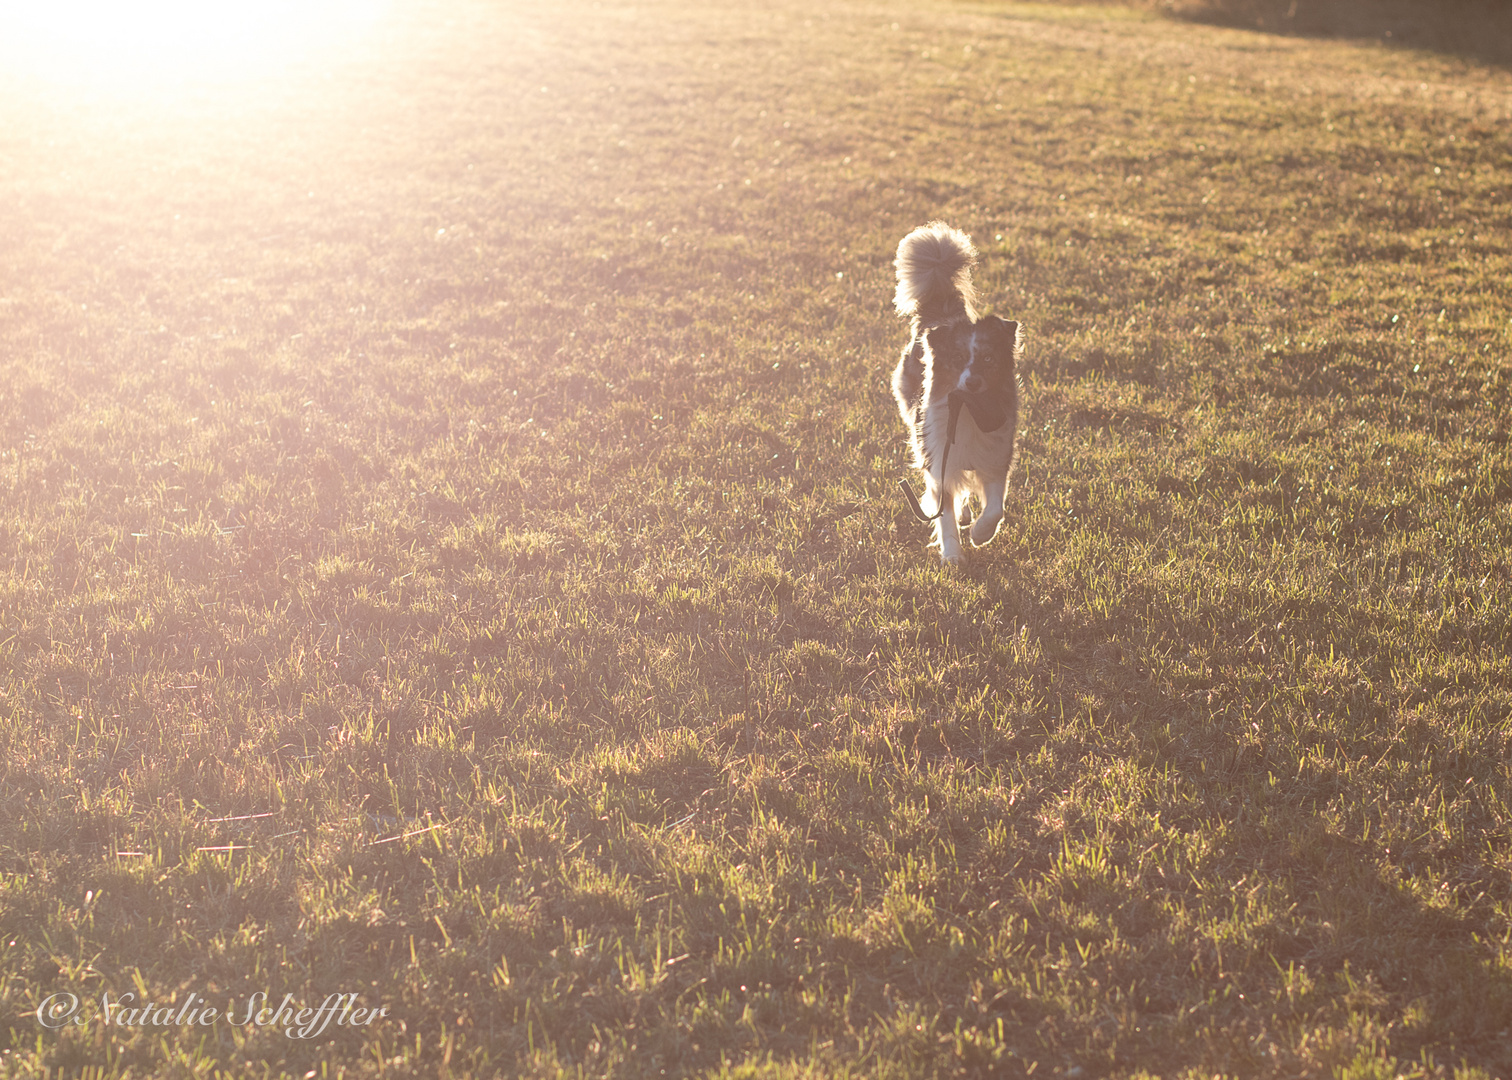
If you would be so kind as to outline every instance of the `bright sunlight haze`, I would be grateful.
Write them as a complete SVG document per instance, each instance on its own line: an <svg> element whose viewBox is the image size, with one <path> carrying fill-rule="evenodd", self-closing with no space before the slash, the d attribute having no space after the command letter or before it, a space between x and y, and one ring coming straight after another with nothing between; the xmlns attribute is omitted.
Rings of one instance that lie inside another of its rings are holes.
<svg viewBox="0 0 1512 1080"><path fill-rule="evenodd" d="M265 77L286 63L312 51L329 49L357 36L381 15L383 0L264 0L260 3L153 0L125 4L93 0L35 3L0 0L0 65L14 73L39 78L60 88L122 96L178 91L194 85L225 84Z"/></svg>

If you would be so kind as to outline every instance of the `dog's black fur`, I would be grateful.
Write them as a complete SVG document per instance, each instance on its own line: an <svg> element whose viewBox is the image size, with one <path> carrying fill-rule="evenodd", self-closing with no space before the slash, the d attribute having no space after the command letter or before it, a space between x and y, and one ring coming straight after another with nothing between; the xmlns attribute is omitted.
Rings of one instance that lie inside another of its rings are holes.
<svg viewBox="0 0 1512 1080"><path fill-rule="evenodd" d="M970 496L976 495L983 507L971 531L972 543L979 546L991 540L1002 517L1004 492L1016 455L1018 397L1016 368L1021 348L1020 324L993 316L978 316L970 273L978 254L967 235L940 222L933 222L913 231L900 242L895 263L897 274L896 310L910 320L911 335L893 375L893 391L903 420L909 427L915 465L921 470L934 506L940 511L935 530L943 561L954 564L963 558L958 521Z"/></svg>

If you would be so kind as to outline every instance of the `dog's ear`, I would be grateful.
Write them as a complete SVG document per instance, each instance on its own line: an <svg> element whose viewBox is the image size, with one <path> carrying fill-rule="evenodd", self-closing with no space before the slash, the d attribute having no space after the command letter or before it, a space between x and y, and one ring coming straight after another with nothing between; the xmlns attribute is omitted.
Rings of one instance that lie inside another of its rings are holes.
<svg viewBox="0 0 1512 1080"><path fill-rule="evenodd" d="M1018 360L1022 339L1020 324L1015 321L1005 320L993 315L988 321L989 329L995 348L1001 350L1005 356Z"/></svg>

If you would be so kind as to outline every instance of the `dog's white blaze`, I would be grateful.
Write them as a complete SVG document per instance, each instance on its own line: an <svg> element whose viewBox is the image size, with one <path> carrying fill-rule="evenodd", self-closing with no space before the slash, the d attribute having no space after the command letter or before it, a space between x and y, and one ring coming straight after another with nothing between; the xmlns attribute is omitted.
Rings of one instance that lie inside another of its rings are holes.
<svg viewBox="0 0 1512 1080"><path fill-rule="evenodd" d="M969 350L967 362L958 380L957 389L966 390L968 380L972 374L976 357L978 336L977 331L972 331L969 340Z"/></svg>

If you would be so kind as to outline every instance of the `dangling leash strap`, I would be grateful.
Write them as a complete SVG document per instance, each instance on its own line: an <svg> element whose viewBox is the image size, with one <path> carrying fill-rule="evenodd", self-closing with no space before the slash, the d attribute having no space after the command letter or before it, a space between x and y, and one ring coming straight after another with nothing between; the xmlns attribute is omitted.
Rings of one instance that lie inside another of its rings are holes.
<svg viewBox="0 0 1512 1080"><path fill-rule="evenodd" d="M966 400L966 395L960 391L953 391L948 396L948 417L945 447L941 457L939 491L937 512L928 516L905 480L899 479L898 484L913 514L922 522L927 524L935 521L943 514L945 495L945 478L949 452L955 440L958 420L962 406Z"/></svg>
<svg viewBox="0 0 1512 1080"><path fill-rule="evenodd" d="M941 457L939 491L939 505L934 515L927 515L905 480L900 479L898 483L913 514L923 523L932 523L942 516L944 507L946 466L950 449L955 440L959 416L963 405L968 407L978 428L985 434L996 430L1006 422L1006 414L1000 414L982 397L955 390L948 395L948 417L945 447Z"/></svg>

